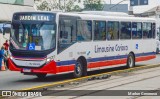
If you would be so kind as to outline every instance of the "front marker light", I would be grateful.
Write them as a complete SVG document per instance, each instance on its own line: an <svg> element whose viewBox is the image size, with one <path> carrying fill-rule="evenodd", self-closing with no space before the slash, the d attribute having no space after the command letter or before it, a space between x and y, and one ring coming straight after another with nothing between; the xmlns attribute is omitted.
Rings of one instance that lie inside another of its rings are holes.
<svg viewBox="0 0 160 99"><path fill-rule="evenodd" d="M46 63L47 63L53 60L55 58L52 56L48 58L46 58Z"/></svg>
<svg viewBox="0 0 160 99"><path fill-rule="evenodd" d="M8 54L7 60L9 57L12 61L13 58L11 54Z"/></svg>
<svg viewBox="0 0 160 99"><path fill-rule="evenodd" d="M10 57L11 61L13 58L11 55Z"/></svg>
<svg viewBox="0 0 160 99"><path fill-rule="evenodd" d="M51 60L52 59L48 58L47 57L46 62L50 62Z"/></svg>

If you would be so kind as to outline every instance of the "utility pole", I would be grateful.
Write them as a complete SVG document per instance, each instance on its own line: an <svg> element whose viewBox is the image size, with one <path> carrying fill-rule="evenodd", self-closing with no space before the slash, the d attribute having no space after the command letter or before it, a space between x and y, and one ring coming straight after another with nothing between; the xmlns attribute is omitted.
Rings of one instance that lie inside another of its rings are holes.
<svg viewBox="0 0 160 99"><path fill-rule="evenodd" d="M60 7L61 3L60 0L58 0L58 8L60 11Z"/></svg>
<svg viewBox="0 0 160 99"><path fill-rule="evenodd" d="M66 0L64 0L64 13L66 10Z"/></svg>

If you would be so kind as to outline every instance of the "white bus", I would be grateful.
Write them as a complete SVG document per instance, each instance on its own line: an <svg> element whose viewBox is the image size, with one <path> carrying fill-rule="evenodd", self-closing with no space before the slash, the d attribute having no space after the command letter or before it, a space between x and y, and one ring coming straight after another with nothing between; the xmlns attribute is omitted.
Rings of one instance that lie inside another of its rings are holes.
<svg viewBox="0 0 160 99"><path fill-rule="evenodd" d="M10 70L15 71L20 71L20 73L37 75L38 78L44 78L48 74L53 74L68 73L73 72L74 76L77 77L86 76L88 71L110 68L121 66L126 66L126 65L130 68L135 66L135 62L145 61L152 59L156 57L156 47L155 32L156 34L155 25L155 20L151 18L126 17L112 16L107 16L84 14L69 13L55 12L18 12L13 15L12 21L9 54L9 58L7 64Z"/></svg>

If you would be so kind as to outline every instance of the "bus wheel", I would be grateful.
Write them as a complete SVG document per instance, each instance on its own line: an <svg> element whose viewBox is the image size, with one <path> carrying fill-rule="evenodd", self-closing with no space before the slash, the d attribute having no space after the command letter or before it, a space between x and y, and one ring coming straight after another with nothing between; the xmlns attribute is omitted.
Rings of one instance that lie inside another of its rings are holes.
<svg viewBox="0 0 160 99"><path fill-rule="evenodd" d="M156 54L160 53L159 52L159 48L156 49Z"/></svg>
<svg viewBox="0 0 160 99"><path fill-rule="evenodd" d="M85 66L86 67L81 59L78 59L75 65L74 72L74 77L77 78L83 76L85 76L86 74L85 68L86 70Z"/></svg>
<svg viewBox="0 0 160 99"><path fill-rule="evenodd" d="M45 78L47 74L36 74L36 76L40 79L44 79Z"/></svg>
<svg viewBox="0 0 160 99"><path fill-rule="evenodd" d="M127 67L130 68L134 67L135 65L135 59L133 54L131 52L128 56L127 61Z"/></svg>

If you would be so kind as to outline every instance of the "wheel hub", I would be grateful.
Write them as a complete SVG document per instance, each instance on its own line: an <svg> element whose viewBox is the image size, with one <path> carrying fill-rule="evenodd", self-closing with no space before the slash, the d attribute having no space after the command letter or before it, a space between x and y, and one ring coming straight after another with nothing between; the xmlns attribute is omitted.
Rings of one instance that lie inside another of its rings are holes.
<svg viewBox="0 0 160 99"><path fill-rule="evenodd" d="M76 69L76 74L80 74L81 70L80 68L80 64L78 63L77 62Z"/></svg>
<svg viewBox="0 0 160 99"><path fill-rule="evenodd" d="M133 65L133 60L131 56L129 58L129 66L132 67Z"/></svg>

